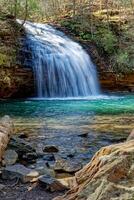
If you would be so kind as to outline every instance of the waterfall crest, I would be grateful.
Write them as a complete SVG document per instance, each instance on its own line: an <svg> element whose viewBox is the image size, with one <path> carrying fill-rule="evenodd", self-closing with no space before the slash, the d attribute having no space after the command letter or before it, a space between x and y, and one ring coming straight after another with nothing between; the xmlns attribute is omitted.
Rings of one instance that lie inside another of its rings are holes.
<svg viewBox="0 0 134 200"><path fill-rule="evenodd" d="M57 30L51 26L46 24L32 23L27 21L24 25L26 32L26 37L25 41L24 50L30 52L30 58L25 57L24 61L25 65L32 66L35 78L35 83L38 97L52 97L50 98L59 97L78 97L95 95L99 95L99 86L96 72L96 68L88 55L81 46L77 43L68 38L65 34ZM18 23L22 23L22 21L17 19Z"/></svg>

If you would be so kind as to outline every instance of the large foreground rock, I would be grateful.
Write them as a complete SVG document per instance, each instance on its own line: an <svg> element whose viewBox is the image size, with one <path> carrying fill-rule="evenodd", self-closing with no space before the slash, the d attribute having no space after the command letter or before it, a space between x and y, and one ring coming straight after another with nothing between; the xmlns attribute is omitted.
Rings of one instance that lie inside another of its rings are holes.
<svg viewBox="0 0 134 200"><path fill-rule="evenodd" d="M41 176L39 179L39 183L44 186L45 186L46 189L52 192L57 191L63 191L67 189L67 187L66 187L56 179L52 177L49 175L43 175L45 176Z"/></svg>
<svg viewBox="0 0 134 200"><path fill-rule="evenodd" d="M81 171L77 172L74 179L75 179L73 187L62 197L58 197L54 200L134 200L134 140L126 142L102 148L101 150L97 152L89 164L86 165Z"/></svg>
<svg viewBox="0 0 134 200"><path fill-rule="evenodd" d="M25 167L26 166L24 166L20 164L15 164L17 165L7 166L2 172L2 178L7 180L11 180L15 178L18 178L24 183L32 181L33 179L38 177L39 175L39 173L38 172Z"/></svg>
<svg viewBox="0 0 134 200"><path fill-rule="evenodd" d="M4 153L10 138L13 132L13 125L12 121L9 116L7 116L3 117L0 121L0 162L2 161L3 155Z"/></svg>

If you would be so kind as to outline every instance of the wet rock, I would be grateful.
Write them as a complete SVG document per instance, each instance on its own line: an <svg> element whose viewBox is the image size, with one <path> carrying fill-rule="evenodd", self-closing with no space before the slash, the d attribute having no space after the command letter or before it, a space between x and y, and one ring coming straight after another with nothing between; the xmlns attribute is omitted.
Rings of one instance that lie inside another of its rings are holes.
<svg viewBox="0 0 134 200"><path fill-rule="evenodd" d="M63 191L67 189L67 187L62 184L57 180L49 175L45 175L40 177L39 178L39 183L43 186L48 190L52 192L57 191Z"/></svg>
<svg viewBox="0 0 134 200"><path fill-rule="evenodd" d="M25 133L20 133L19 132L18 137L22 139L28 138L28 135Z"/></svg>
<svg viewBox="0 0 134 200"><path fill-rule="evenodd" d="M38 166L34 169L40 174L38 175L49 175L53 177L55 177L55 173L53 169L49 169L46 165L42 166Z"/></svg>
<svg viewBox="0 0 134 200"><path fill-rule="evenodd" d="M36 154L37 152L38 157L42 157L44 155L43 148L43 144L39 143L35 148L36 150Z"/></svg>
<svg viewBox="0 0 134 200"><path fill-rule="evenodd" d="M2 191L5 187L5 185L1 184L0 185L0 191Z"/></svg>
<svg viewBox="0 0 134 200"><path fill-rule="evenodd" d="M7 165L11 165L15 164L18 158L18 155L15 150L13 150L9 149L5 151L4 158L4 164Z"/></svg>
<svg viewBox="0 0 134 200"><path fill-rule="evenodd" d="M55 161L55 158L53 154L44 154L43 159L43 160L50 161Z"/></svg>
<svg viewBox="0 0 134 200"><path fill-rule="evenodd" d="M15 150L18 154L19 160L23 159L23 157L27 158L27 160L31 158L29 157L35 155L35 150L31 145L31 144L23 139L22 139L18 137L14 136L11 140L9 144L9 146L10 148Z"/></svg>
<svg viewBox="0 0 134 200"><path fill-rule="evenodd" d="M15 164L17 165L7 166L2 172L2 178L4 179L11 180L15 178L18 178L24 183L32 181L32 179L36 178L40 175L39 174L37 171L33 170L30 169L25 167L26 166L19 164Z"/></svg>
<svg viewBox="0 0 134 200"><path fill-rule="evenodd" d="M88 133L82 133L77 136L81 137L85 138L88 137Z"/></svg>
<svg viewBox="0 0 134 200"><path fill-rule="evenodd" d="M54 168L56 171L62 171L72 173L79 171L82 167L82 165L78 162L70 160L66 160L61 158L60 158L56 159L56 160Z"/></svg>
<svg viewBox="0 0 134 200"><path fill-rule="evenodd" d="M26 161L28 162L26 163L31 163L35 162L38 157L36 153L34 152L30 152L28 153L27 153L23 155L22 154L22 159Z"/></svg>
<svg viewBox="0 0 134 200"><path fill-rule="evenodd" d="M57 153L59 151L58 147L57 147L53 145L49 146L50 145L46 146L45 147L43 150L44 152L53 153Z"/></svg>
<svg viewBox="0 0 134 200"><path fill-rule="evenodd" d="M75 181L69 192L64 195L65 196L55 198L55 200L122 200L128 200L133 199L134 195L134 139L126 142L104 147L99 151L95 155L91 161L81 170L75 174Z"/></svg>

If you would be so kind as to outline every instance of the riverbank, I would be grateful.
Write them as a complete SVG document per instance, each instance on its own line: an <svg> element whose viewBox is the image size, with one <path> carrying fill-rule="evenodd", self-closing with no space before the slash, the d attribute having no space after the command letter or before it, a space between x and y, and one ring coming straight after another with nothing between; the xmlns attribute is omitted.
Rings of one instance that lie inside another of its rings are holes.
<svg viewBox="0 0 134 200"><path fill-rule="evenodd" d="M120 139L118 143L110 146L104 147L95 154L91 160L86 158L86 165L80 166L75 160L74 153L77 154L72 147L70 153L66 150L61 152L60 146L56 146L56 142L52 145L51 141L52 137L48 144L46 145L38 141L38 146L33 145L36 141L28 141L28 135L21 133L16 135L13 129L10 129L8 123L9 119L11 125L11 119L6 117L5 120L8 120L4 123L8 126L3 126L3 121L0 125L1 134L5 134L9 131L12 131L12 136L8 147L3 155L2 164L0 170L0 199L3 200L10 199L16 199L41 200L45 198L45 200L51 200L56 198L56 200L67 199L73 199L86 200L89 198L97 199L99 193L99 199L101 200L114 198L119 199L122 197L126 200L133 196L133 181L130 186L130 179L133 180L133 156L133 140L126 142L120 143ZM77 135L79 136L73 135L73 142L75 137L79 137L87 142L88 134ZM62 137L67 141L69 146L70 137L68 134L66 138L62 133ZM73 161L67 159L66 154ZM133 139L133 134L131 134L131 138L129 139ZM57 165L53 165L55 161ZM95 193L91 192L95 189ZM129 188L129 195L128 192L128 186ZM92 147L95 147L95 143ZM84 165L84 162L80 163ZM37 142L37 135L36 140ZM106 139L105 144L106 146Z"/></svg>

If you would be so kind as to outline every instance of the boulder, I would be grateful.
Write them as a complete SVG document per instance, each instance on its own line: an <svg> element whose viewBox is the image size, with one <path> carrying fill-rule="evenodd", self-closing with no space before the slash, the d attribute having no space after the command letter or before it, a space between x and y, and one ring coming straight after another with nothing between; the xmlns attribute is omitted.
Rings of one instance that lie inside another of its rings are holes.
<svg viewBox="0 0 134 200"><path fill-rule="evenodd" d="M45 175L40 177L39 178L39 183L43 186L48 190L52 192L57 191L62 191L67 189L67 187L65 186L57 180L49 175Z"/></svg>
<svg viewBox="0 0 134 200"><path fill-rule="evenodd" d="M3 117L0 121L0 162L2 161L3 157L3 155L9 142L10 138L13 133L13 125L12 121L9 116L7 116Z"/></svg>
<svg viewBox="0 0 134 200"><path fill-rule="evenodd" d="M2 178L7 180L11 180L15 178L18 178L24 183L32 181L33 179L38 177L39 175L39 173L37 171L33 170L30 169L25 167L25 166L20 164L16 164L16 165L7 166L7 167L3 169L2 174Z"/></svg>
<svg viewBox="0 0 134 200"><path fill-rule="evenodd" d="M40 163L42 164L36 164L35 169L40 175L51 175L49 176L55 177L55 171L54 170L47 167L46 164Z"/></svg>
<svg viewBox="0 0 134 200"><path fill-rule="evenodd" d="M7 165L11 165L15 164L18 158L18 153L17 155L16 151L9 149L5 151L4 156L4 164Z"/></svg>
<svg viewBox="0 0 134 200"><path fill-rule="evenodd" d="M81 170L75 174L75 180L70 190L63 196L55 198L54 200L127 200L134 199L134 140L126 142L108 146L109 147L104 147L98 151L89 163Z"/></svg>
<svg viewBox="0 0 134 200"><path fill-rule="evenodd" d="M36 151L35 150L31 145L31 144L24 139L17 137L19 136L15 136L11 138L10 144L9 144L11 148L15 150L19 155L23 155L28 153L32 153Z"/></svg>
<svg viewBox="0 0 134 200"><path fill-rule="evenodd" d="M54 168L55 171L60 171L64 172L73 173L79 171L82 167L82 166L79 162L71 160L63 159L64 158L59 158L57 157Z"/></svg>
<svg viewBox="0 0 134 200"><path fill-rule="evenodd" d="M57 146L51 145L50 146L48 145L46 146L45 146L43 150L44 152L53 153L57 153L59 150Z"/></svg>

